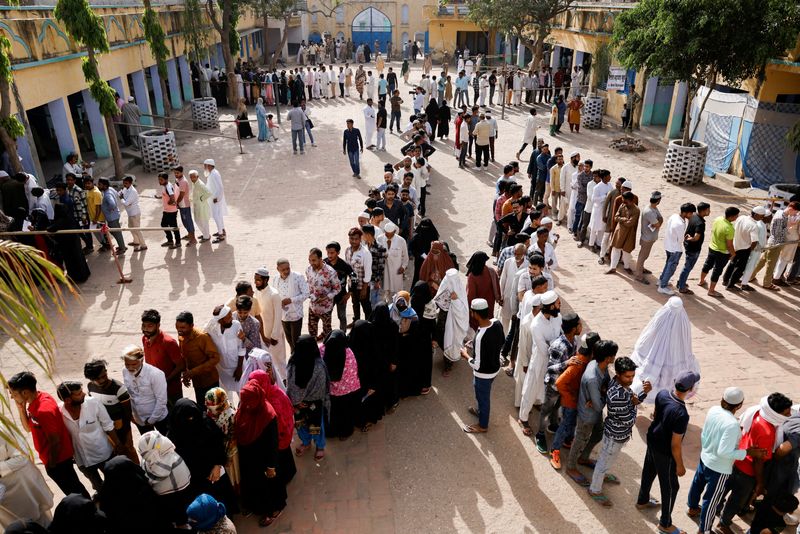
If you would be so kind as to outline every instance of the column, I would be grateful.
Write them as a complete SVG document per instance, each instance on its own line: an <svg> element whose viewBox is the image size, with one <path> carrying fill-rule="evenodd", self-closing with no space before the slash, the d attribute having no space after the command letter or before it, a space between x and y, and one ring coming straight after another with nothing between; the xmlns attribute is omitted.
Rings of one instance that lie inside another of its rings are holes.
<svg viewBox="0 0 800 534"><path fill-rule="evenodd" d="M68 154L72 152L77 152L77 148L78 144L71 117L67 110L68 105L66 97L62 97L52 101L47 104L62 159L63 162Z"/></svg>
<svg viewBox="0 0 800 534"><path fill-rule="evenodd" d="M155 114L163 116L164 114L164 106L163 95L160 83L160 78L157 67L156 65L149 67L151 78L155 103Z"/></svg>
<svg viewBox="0 0 800 534"><path fill-rule="evenodd" d="M252 34L249 34L244 37L244 52L245 59L249 60L250 58L250 39Z"/></svg>
<svg viewBox="0 0 800 534"><path fill-rule="evenodd" d="M658 88L658 77L650 77L647 81L645 85L642 102L642 109L640 123L641 126L648 126L652 124L652 119L657 88Z"/></svg>
<svg viewBox="0 0 800 534"><path fill-rule="evenodd" d="M685 82L676 82L672 98L669 116L666 129L665 137L665 141L681 137L681 127L685 110L688 89ZM690 127L687 123L686 127Z"/></svg>
<svg viewBox="0 0 800 534"><path fill-rule="evenodd" d="M193 93L192 76L190 67L186 56L178 56L178 60L181 76L184 102L190 102L194 97Z"/></svg>
<svg viewBox="0 0 800 534"><path fill-rule="evenodd" d="M558 46L555 46L551 55L551 60L550 65L553 71L556 71L560 66L560 59L561 55L562 47Z"/></svg>
<svg viewBox="0 0 800 534"><path fill-rule="evenodd" d="M81 92L90 127L93 142L96 154L98 158L106 158L111 156L108 135L104 118L100 111L99 105L93 98L89 90L84 88Z"/></svg>
<svg viewBox="0 0 800 534"><path fill-rule="evenodd" d="M146 81L146 76L144 70L141 70L130 73L133 81L133 95L135 98L136 103L143 115L150 115L152 107L150 106L149 92ZM141 124L151 125L154 124L152 117L146 116L141 116Z"/></svg>
<svg viewBox="0 0 800 534"><path fill-rule="evenodd" d="M177 63L175 58L172 58L167 61L167 65L169 88L169 95L172 108L179 110L182 108L181 89L177 67Z"/></svg>
<svg viewBox="0 0 800 534"><path fill-rule="evenodd" d="M118 77L108 81L109 85L118 93L119 93L122 98L127 101L127 97L130 93L128 88L127 77Z"/></svg>

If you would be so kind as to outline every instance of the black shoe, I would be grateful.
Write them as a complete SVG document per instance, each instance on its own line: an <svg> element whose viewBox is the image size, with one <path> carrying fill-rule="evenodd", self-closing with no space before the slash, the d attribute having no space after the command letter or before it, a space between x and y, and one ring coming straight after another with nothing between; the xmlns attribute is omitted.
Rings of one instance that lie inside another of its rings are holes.
<svg viewBox="0 0 800 534"><path fill-rule="evenodd" d="M535 438L535 442L536 446L538 452L542 454L549 454L549 451L547 445L546 439L544 435L537 434Z"/></svg>

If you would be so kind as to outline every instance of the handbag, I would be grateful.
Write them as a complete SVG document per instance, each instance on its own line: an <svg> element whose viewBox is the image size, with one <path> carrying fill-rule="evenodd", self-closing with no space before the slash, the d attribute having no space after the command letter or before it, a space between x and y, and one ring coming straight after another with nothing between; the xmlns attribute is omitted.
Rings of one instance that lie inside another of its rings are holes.
<svg viewBox="0 0 800 534"><path fill-rule="evenodd" d="M309 130L314 128L314 124L313 123L308 116L304 113L305 119L305 124L306 126Z"/></svg>

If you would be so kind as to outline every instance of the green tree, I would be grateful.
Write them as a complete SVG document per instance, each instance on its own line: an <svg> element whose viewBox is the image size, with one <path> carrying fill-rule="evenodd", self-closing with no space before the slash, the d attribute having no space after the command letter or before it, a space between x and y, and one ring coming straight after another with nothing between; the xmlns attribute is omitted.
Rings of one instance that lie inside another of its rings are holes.
<svg viewBox="0 0 800 534"><path fill-rule="evenodd" d="M538 65L543 56L545 40L551 32L553 19L558 15L569 9L574 0L470 0L468 4L469 8L468 18L479 26L518 38L534 55L534 64Z"/></svg>
<svg viewBox="0 0 800 534"><path fill-rule="evenodd" d="M737 85L744 80L762 75L769 60L782 55L795 44L800 27L800 6L793 0L642 0L635 8L621 12L615 22L612 42L617 50L617 57L622 65L628 68L647 71L649 75L685 81L688 86L683 143L687 147L698 126L690 127L691 102L703 84L711 90L717 80L721 79L732 85ZM710 95L709 90L699 107L701 114Z"/></svg>
<svg viewBox="0 0 800 534"><path fill-rule="evenodd" d="M158 14L152 8L150 0L143 0L145 9L143 20L144 36L148 43L153 57L156 61L162 95L165 117L164 126L169 129L171 125L170 116L170 103L167 92L166 80L168 76L167 65L166 61L169 56L169 50L165 43L165 33L160 23ZM173 88L173 90L180 90L180 88Z"/></svg>
<svg viewBox="0 0 800 534"><path fill-rule="evenodd" d="M96 54L108 53L110 49L105 29L102 20L91 8L86 0L58 0L53 14L57 20L63 23L67 32L73 40L86 47L87 57L82 59L82 70L92 96L99 106L101 114L104 116L108 138L114 164L115 177L120 180L123 176L122 158L112 117L119 113L115 98L115 91L100 77Z"/></svg>
<svg viewBox="0 0 800 534"><path fill-rule="evenodd" d="M200 4L200 0L185 0L182 24L183 33L189 55L196 63L201 64L205 62L208 44L207 36L206 34L208 27L205 23L205 14Z"/></svg>
<svg viewBox="0 0 800 534"><path fill-rule="evenodd" d="M240 10L240 0L207 0L206 9L210 20L215 30L219 33L228 84L228 102L231 107L236 107L238 99L238 89L234 70L235 66L234 56L239 52L239 42L237 26Z"/></svg>
<svg viewBox="0 0 800 534"><path fill-rule="evenodd" d="M10 164L15 172L23 171L17 152L16 139L25 134L25 129L16 116L11 113L12 108L11 87L13 80L10 57L11 43L4 35L0 34L0 138L9 157Z"/></svg>

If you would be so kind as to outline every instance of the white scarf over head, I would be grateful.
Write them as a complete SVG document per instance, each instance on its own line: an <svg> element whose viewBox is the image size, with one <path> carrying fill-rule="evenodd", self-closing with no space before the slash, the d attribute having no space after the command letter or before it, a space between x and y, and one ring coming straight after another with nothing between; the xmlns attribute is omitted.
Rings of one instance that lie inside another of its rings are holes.
<svg viewBox="0 0 800 534"><path fill-rule="evenodd" d="M446 271L444 279L441 281L434 299L438 301L437 297L455 292L458 298L450 300L445 326L443 352L450 361L457 361L461 358L460 352L469 327L469 315L466 290L457 270L451 268Z"/></svg>
<svg viewBox="0 0 800 534"><path fill-rule="evenodd" d="M782 424L789 418L774 411L768 404L768 397L766 396L761 399L759 404L750 407L740 416L740 424L745 435L750 431L756 413L760 413L761 418L776 427L775 442L773 446L773 452L783 441Z"/></svg>

